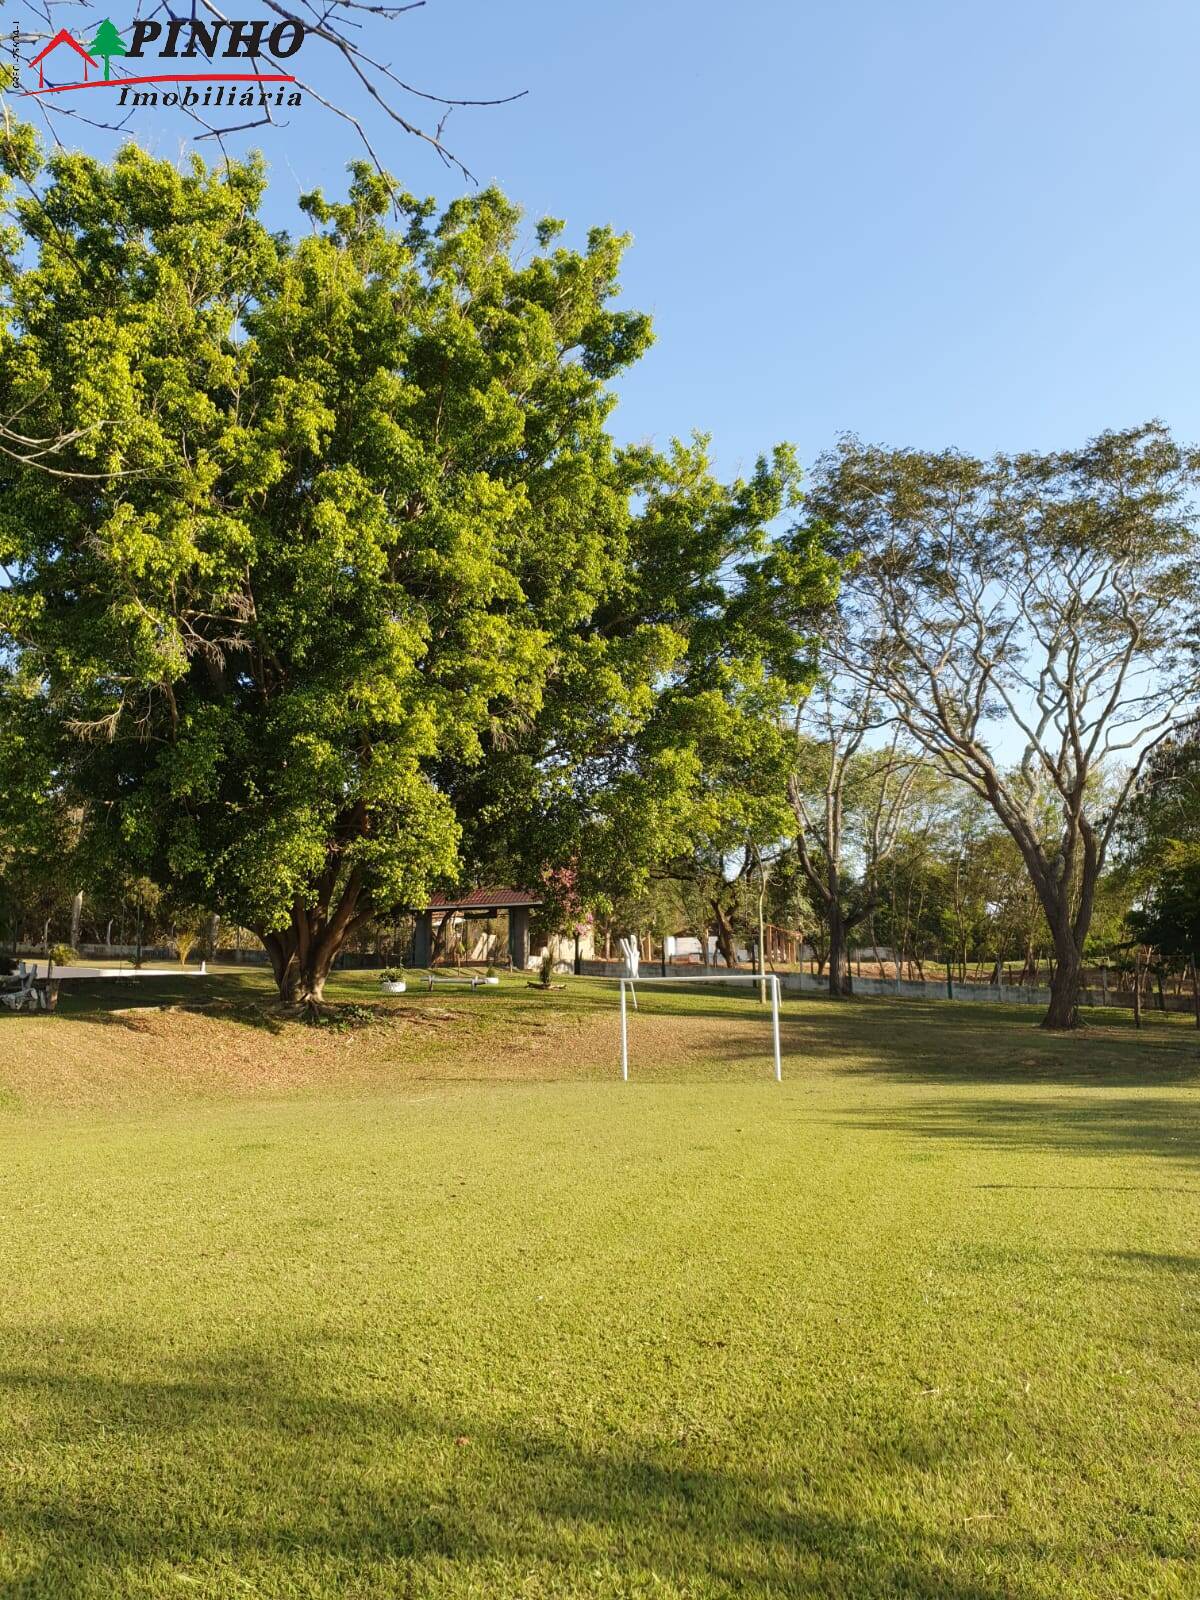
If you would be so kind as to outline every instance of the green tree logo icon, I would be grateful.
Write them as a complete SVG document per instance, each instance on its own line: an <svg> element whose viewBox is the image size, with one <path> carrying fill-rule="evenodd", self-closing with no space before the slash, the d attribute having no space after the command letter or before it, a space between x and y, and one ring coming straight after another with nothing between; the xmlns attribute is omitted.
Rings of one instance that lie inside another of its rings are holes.
<svg viewBox="0 0 1200 1600"><path fill-rule="evenodd" d="M123 56L128 52L114 24L107 17L99 26L95 37L88 49L92 56L101 56L104 60L104 81L110 81L110 63L113 56Z"/></svg>

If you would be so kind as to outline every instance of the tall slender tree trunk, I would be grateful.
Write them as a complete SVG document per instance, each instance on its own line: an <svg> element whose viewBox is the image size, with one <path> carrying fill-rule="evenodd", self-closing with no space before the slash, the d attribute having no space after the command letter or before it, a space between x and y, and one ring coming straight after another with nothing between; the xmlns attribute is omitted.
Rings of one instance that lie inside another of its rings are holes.
<svg viewBox="0 0 1200 1600"><path fill-rule="evenodd" d="M734 942L734 933L732 924L719 901L714 899L711 903L714 916L717 943L722 957L730 970L735 970L738 965Z"/></svg>
<svg viewBox="0 0 1200 1600"><path fill-rule="evenodd" d="M434 932L430 955L430 967L434 966L446 959L451 936L453 929L453 913L446 911Z"/></svg>
<svg viewBox="0 0 1200 1600"><path fill-rule="evenodd" d="M829 931L828 986L831 997L841 998L848 992L847 929L840 907L834 902L825 908Z"/></svg>
<svg viewBox="0 0 1200 1600"><path fill-rule="evenodd" d="M1049 1005L1041 1026L1049 1030L1068 1030L1078 1027L1079 994L1082 970L1082 953L1078 950L1070 934L1064 939L1055 938L1056 959L1052 970Z"/></svg>
<svg viewBox="0 0 1200 1600"><path fill-rule="evenodd" d="M1079 1026L1079 1002L1083 971L1083 949L1092 918L1096 885L1102 861L1093 832L1082 823L1080 833L1068 842L1056 857L1048 860L1033 845L1018 839L1053 940L1050 986L1050 1002L1040 1027L1051 1031L1070 1030Z"/></svg>

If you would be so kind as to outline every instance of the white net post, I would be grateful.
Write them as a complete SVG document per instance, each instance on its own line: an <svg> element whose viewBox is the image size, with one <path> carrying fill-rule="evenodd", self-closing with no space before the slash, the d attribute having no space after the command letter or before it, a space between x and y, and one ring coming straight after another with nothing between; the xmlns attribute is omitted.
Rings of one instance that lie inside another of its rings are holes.
<svg viewBox="0 0 1200 1600"><path fill-rule="evenodd" d="M641 981L648 984L669 985L673 984L724 983L748 982L757 985L762 981L761 975L734 974L683 976L674 975L665 977L652 975ZM778 975L772 974L767 978L771 986L772 1004L772 1036L773 1074L775 1081L782 1082L782 1067L780 1017L781 986ZM634 994L634 983L628 975L618 978L620 998L621 1067L622 1079L627 1081L629 1077L628 1026L626 987Z"/></svg>
<svg viewBox="0 0 1200 1600"><path fill-rule="evenodd" d="M782 1082L780 1026L780 981L778 975L772 975L772 1019L775 1077L777 1082Z"/></svg>
<svg viewBox="0 0 1200 1600"><path fill-rule="evenodd" d="M622 1077L623 1081L629 1081L627 1012L625 989L625 982L623 978L620 983L620 1016L621 1038L621 1055Z"/></svg>

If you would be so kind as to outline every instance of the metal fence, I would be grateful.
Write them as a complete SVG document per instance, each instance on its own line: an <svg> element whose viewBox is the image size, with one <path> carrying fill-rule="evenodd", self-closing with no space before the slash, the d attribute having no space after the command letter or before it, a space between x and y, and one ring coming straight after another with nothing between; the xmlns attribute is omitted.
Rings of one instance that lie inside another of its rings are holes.
<svg viewBox="0 0 1200 1600"><path fill-rule="evenodd" d="M850 973L850 991L854 996L888 997L917 1000L950 1000L975 1003L1045 1006L1049 1003L1050 989L1045 986L1014 983L999 985L960 980L954 976L922 981L901 978L856 976ZM1107 982L1085 982L1080 994L1081 1004L1092 1007L1134 1008L1133 990L1117 988L1113 977ZM829 994L828 976L801 969L777 971L784 993ZM1164 994L1161 1008L1157 991L1151 993L1142 987L1142 1010L1192 1011L1194 1003L1191 993ZM693 963L668 963L666 971L672 976L715 976L729 972L726 967ZM585 975L619 978L625 969L619 961L584 960L580 969ZM649 976L661 973L661 962L643 961L643 971Z"/></svg>

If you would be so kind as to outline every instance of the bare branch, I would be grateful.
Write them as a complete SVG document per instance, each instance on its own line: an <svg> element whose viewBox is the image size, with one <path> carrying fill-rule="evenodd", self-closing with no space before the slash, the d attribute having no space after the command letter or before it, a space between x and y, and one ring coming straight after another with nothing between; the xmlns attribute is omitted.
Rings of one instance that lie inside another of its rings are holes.
<svg viewBox="0 0 1200 1600"><path fill-rule="evenodd" d="M408 135L428 145L443 163L458 169L468 181L474 181L468 166L443 140L447 112L453 108L498 107L523 98L529 90L488 97L453 96L430 91L403 77L372 46L369 40L387 37L385 30L409 13L423 8L427 0L391 5L368 3L364 0L331 0L319 6L305 0L297 7L266 0L267 9L285 22L294 23L323 50L324 58L342 62L377 111ZM21 45L35 47L85 12L97 9L97 0L39 0L31 8L44 25L21 28L17 37ZM307 77L295 76L295 87L351 127L380 173L386 170L362 115L334 93L318 91ZM196 107L181 107L202 130L195 138L217 140L224 152L223 139L277 121L269 104L250 120L233 113L228 120L205 116ZM120 133L128 130L131 116L90 117L55 94L37 102L52 137L58 139L55 122L70 118L107 132ZM198 9L222 24L232 20L214 0L198 0L183 9L173 0L160 0L153 4L138 3L132 21L162 18L167 22L195 19ZM445 108L432 131L401 109L407 99ZM259 57L274 71L288 70L264 49ZM113 76L130 76L116 67Z"/></svg>

